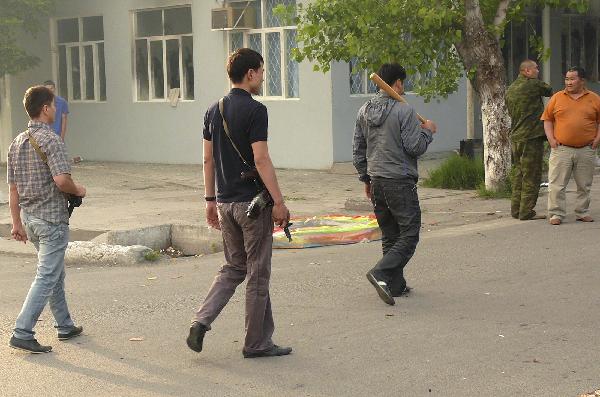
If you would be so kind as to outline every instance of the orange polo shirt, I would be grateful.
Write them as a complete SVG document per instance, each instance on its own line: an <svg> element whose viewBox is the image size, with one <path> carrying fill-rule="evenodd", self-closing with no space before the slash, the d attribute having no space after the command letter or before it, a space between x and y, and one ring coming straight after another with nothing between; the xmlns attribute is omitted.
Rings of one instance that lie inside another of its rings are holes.
<svg viewBox="0 0 600 397"><path fill-rule="evenodd" d="M579 99L574 99L564 90L558 92L552 96L541 118L541 120L554 122L554 134L557 141L561 144L574 147L582 147L591 144L597 135L598 127L600 123L600 96L586 89L584 93Z"/></svg>

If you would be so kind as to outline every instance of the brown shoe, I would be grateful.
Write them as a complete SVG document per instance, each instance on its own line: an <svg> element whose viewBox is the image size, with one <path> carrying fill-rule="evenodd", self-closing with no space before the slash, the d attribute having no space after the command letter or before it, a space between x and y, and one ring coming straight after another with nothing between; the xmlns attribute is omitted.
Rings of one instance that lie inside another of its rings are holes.
<svg viewBox="0 0 600 397"><path fill-rule="evenodd" d="M557 218L553 218L550 220L550 224L553 225L561 225L562 222L561 219Z"/></svg>
<svg viewBox="0 0 600 397"><path fill-rule="evenodd" d="M585 222L594 222L594 220L590 215L579 218L575 219L578 221Z"/></svg>

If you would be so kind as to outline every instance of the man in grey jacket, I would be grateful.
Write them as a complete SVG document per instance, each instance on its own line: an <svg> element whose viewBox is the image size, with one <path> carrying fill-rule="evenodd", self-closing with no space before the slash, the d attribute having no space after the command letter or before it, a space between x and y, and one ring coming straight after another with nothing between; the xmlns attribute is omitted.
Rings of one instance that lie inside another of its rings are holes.
<svg viewBox="0 0 600 397"><path fill-rule="evenodd" d="M416 184L418 180L417 158L425 153L437 129L436 124L429 120L422 124L418 120L415 110L406 104L397 101L381 90L377 95L366 103L358 112L353 143L353 163L359 174L359 178L365 185L365 193L374 205L374 211L382 233L383 258L367 273L367 279L372 283L382 300L389 305L395 305L394 298L410 291L403 274L404 268L413 255L418 242L421 223L421 215ZM395 63L382 65L378 72L379 76L401 96L404 92L404 83L406 73L403 67Z"/></svg>

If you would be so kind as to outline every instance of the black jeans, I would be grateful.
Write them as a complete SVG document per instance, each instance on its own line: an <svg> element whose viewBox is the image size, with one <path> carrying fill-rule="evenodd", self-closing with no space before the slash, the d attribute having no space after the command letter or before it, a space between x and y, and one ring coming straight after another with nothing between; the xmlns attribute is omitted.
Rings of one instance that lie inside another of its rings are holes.
<svg viewBox="0 0 600 397"><path fill-rule="evenodd" d="M374 178L371 182L371 197L374 207L374 211L380 228L382 232L382 240L383 256L372 270L376 278L386 282L393 293L401 293L407 285L403 272L404 268L413 255L419 240L421 221L421 214L416 185L407 181L379 178Z"/></svg>

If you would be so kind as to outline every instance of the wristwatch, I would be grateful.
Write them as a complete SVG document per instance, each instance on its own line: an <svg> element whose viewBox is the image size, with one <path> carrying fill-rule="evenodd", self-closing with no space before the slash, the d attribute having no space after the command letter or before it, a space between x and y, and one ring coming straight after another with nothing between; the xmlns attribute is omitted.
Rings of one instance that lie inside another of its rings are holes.
<svg viewBox="0 0 600 397"><path fill-rule="evenodd" d="M210 197L205 197L205 201L209 202L214 201L216 201L216 197L214 196L208 196Z"/></svg>

